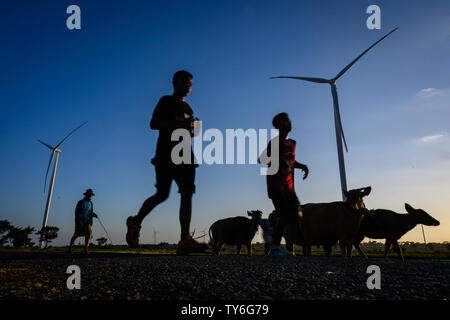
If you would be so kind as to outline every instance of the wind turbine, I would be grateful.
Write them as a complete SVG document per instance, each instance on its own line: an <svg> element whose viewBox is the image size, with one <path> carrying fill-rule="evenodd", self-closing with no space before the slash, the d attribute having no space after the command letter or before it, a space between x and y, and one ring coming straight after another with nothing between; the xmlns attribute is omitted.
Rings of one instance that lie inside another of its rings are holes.
<svg viewBox="0 0 450 320"><path fill-rule="evenodd" d="M153 235L154 243L156 246L156 235L160 232L156 231L153 227Z"/></svg>
<svg viewBox="0 0 450 320"><path fill-rule="evenodd" d="M47 224L48 217L52 196L54 184L59 155L62 152L59 148L68 137L81 127L87 123L87 121L77 127L73 130L65 137L54 147L53 147L46 143L38 139L37 141L44 145L52 151L45 177L44 188L44 192L45 194L46 183L48 175L49 169L53 160L53 167L51 179L49 189L46 206L43 222L41 230L45 228ZM41 236L40 240L39 247L43 249L43 241Z"/></svg>
<svg viewBox="0 0 450 320"><path fill-rule="evenodd" d="M270 79L281 78L285 78L301 80L318 83L325 83L330 84L333 99L334 113L335 126L338 157L340 174L341 186L342 197L345 202L346 197L343 191L347 191L347 186L342 141L344 142L345 148L348 153L348 150L343 130L340 116L338 99L336 81L349 69L365 54L376 45L399 28L395 28L377 41L368 48L338 73L334 78L330 79L307 77L281 76L274 77L270 77Z"/></svg>

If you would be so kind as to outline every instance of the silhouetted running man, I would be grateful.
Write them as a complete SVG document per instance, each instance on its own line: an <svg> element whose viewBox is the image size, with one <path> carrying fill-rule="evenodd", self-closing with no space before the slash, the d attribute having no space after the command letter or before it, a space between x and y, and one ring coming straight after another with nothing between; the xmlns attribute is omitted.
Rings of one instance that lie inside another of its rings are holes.
<svg viewBox="0 0 450 320"><path fill-rule="evenodd" d="M87 255L89 242L92 238L92 229L93 217L98 217L93 211L93 204L91 198L95 195L92 189L87 189L84 194L84 198L79 201L76 206L75 213L75 230L70 242L68 250L69 253L72 253L72 247L76 238L83 236L85 237L85 246L84 250Z"/></svg>
<svg viewBox="0 0 450 320"><path fill-rule="evenodd" d="M295 159L296 145L296 141L288 138L288 134L292 129L292 124L287 113L282 112L276 115L273 119L272 123L275 128L279 130L279 169L277 173L273 175L267 175L267 189L269 198L271 199L275 208L277 217L275 226L273 227L272 244L269 255L284 255L293 254L293 248L288 248L291 252L287 251L280 247L280 243L285 225L293 223L301 223L302 213L301 206L295 191L294 180L294 169L298 168L304 171L304 180L308 175L309 171L307 166L296 161ZM272 140L267 147L268 156L270 156L271 145Z"/></svg>
<svg viewBox="0 0 450 320"><path fill-rule="evenodd" d="M154 130L159 130L159 135L157 143L156 154L151 163L155 166L157 192L145 201L142 206L137 215L128 217L126 222L127 228L126 240L129 246L135 248L139 246L139 233L143 219L151 212L153 208L164 201L168 198L172 181L173 179L177 183L181 197L179 216L181 228L180 242L177 247L177 254L187 254L206 250L208 246L193 239L190 234L190 226L192 202L192 196L195 191L195 171L194 156L191 149L191 164L174 164L171 158L171 152L173 147L180 142L171 140L172 131L181 128L191 131L191 137L194 125L193 110L183 99L191 92L193 75L188 72L183 70L175 73L172 80L174 91L172 95L163 96L158 103L154 111L150 124L150 128Z"/></svg>

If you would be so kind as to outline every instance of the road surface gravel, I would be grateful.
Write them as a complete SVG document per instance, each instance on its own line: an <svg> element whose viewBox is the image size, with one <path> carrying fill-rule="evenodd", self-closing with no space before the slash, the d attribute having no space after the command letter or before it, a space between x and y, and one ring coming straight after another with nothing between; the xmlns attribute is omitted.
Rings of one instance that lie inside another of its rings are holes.
<svg viewBox="0 0 450 320"><path fill-rule="evenodd" d="M325 299L368 300L376 299L389 300L448 300L450 295L450 262L425 260L373 259L328 257L274 257L235 255L212 256L206 255L179 256L173 255L123 254L94 253L87 256L80 253L71 255L65 254L33 253L0 253L0 299L77 300L134 300L138 299L149 300L295 300ZM69 265L78 265L81 271L81 289L68 290L66 282L69 276L66 272ZM366 282L369 276L366 269L371 265L380 266L381 276L381 289L368 289Z"/></svg>

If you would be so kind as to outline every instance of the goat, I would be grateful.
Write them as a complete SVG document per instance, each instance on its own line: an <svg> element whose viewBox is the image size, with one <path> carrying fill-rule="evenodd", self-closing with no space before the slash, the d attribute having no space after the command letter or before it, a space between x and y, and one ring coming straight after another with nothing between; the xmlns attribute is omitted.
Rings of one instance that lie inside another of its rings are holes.
<svg viewBox="0 0 450 320"><path fill-rule="evenodd" d="M327 256L331 256L331 249L338 241L341 248L342 256L351 257L351 250L359 231L359 226L363 215L366 211L363 198L371 193L371 187L367 187L343 192L347 199L345 202L341 201L328 203L314 203L302 205L303 216L301 222L301 230L292 226L285 230L284 235L287 249L292 251L294 243L303 245L303 255L311 255L311 244L322 245ZM355 246L362 256L364 254L360 248Z"/></svg>
<svg viewBox="0 0 450 320"><path fill-rule="evenodd" d="M365 215L361 222L360 228L360 232L355 243L355 247L360 244L364 237L375 239L386 239L385 244L385 250L384 257L386 258L391 246L392 246L401 259L404 260L403 254L398 242L401 237L416 226L417 224L421 224L429 226L436 226L440 225L440 222L429 215L428 213L421 209L415 209L405 202L405 208L408 214L400 214L389 210L383 209L370 210L368 214Z"/></svg>
<svg viewBox="0 0 450 320"><path fill-rule="evenodd" d="M212 224L209 230L209 234L212 245L212 253L218 255L219 255L224 245L237 245L236 254L239 255L242 245L246 246L248 251L248 255L252 255L252 247L251 242L257 230L258 230L259 222L262 216L262 212L258 210L254 211L247 211L247 214L253 219L249 219L241 216L223 219L217 221Z"/></svg>

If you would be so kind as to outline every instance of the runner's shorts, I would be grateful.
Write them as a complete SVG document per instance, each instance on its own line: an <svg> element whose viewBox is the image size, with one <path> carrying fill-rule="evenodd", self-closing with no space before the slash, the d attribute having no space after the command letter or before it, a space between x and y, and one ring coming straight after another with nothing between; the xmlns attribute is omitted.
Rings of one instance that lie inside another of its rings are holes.
<svg viewBox="0 0 450 320"><path fill-rule="evenodd" d="M165 199L169 196L172 180L174 180L178 186L179 190L179 194L183 191L190 191L191 193L195 193L195 165L191 165L183 164L179 165L167 164L155 164L156 182L157 194L161 197Z"/></svg>

